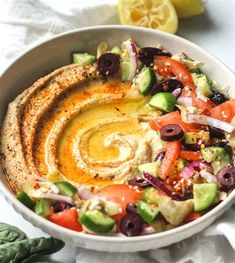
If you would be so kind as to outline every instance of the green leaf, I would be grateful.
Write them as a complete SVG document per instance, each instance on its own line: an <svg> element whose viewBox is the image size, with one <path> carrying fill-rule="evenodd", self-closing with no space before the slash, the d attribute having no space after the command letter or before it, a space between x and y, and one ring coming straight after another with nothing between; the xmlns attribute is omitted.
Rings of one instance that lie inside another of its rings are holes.
<svg viewBox="0 0 235 263"><path fill-rule="evenodd" d="M49 238L37 238L18 241L16 241L13 243L0 245L0 262L3 263L27 263L32 262L32 259L36 256L50 254L54 253L58 251L64 247L64 242L60 241L51 237Z"/></svg>
<svg viewBox="0 0 235 263"><path fill-rule="evenodd" d="M14 226L8 225L10 224L0 223L0 245L13 242L15 241L27 239L27 237L25 233L18 228Z"/></svg>

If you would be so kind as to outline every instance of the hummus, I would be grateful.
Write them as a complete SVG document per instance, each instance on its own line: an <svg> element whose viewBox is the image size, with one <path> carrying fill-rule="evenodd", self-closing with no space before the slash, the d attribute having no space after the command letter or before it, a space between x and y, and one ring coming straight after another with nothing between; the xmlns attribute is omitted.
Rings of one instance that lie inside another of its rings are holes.
<svg viewBox="0 0 235 263"><path fill-rule="evenodd" d="M37 81L14 100L9 105L2 129L1 148L3 166L7 177L11 185L16 192L20 191L24 183L36 176L47 177L53 180L60 178L71 182L76 185L86 184L92 186L100 186L117 183L124 183L135 175L138 164L152 161L154 154L160 146L157 133L149 128L147 122L159 113L146 106L147 97L142 96L132 82L121 83L118 79L112 78L105 81L99 75L95 65L83 67L73 64L58 69Z"/></svg>

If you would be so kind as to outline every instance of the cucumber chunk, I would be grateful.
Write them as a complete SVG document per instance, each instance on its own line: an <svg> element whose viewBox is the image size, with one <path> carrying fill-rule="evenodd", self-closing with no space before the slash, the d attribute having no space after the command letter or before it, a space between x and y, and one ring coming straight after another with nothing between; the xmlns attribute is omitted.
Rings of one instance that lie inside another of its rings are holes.
<svg viewBox="0 0 235 263"><path fill-rule="evenodd" d="M149 68L147 68L145 69L137 75L135 82L138 87L139 90L141 94L146 95L149 93L156 81L156 77L154 72L153 69Z"/></svg>
<svg viewBox="0 0 235 263"><path fill-rule="evenodd" d="M128 81L129 79L130 74L132 70L132 65L130 61L124 61L120 63L121 75L121 81L124 82Z"/></svg>
<svg viewBox="0 0 235 263"><path fill-rule="evenodd" d="M60 192L60 194L61 194L72 197L76 192L77 194L77 188L68 182L62 181L64 182L56 182L54 183L58 188Z"/></svg>
<svg viewBox="0 0 235 263"><path fill-rule="evenodd" d="M224 167L225 167L231 164L231 160L229 156L230 155L226 155L226 157L224 159L212 162L211 165L213 169L215 174L221 169Z"/></svg>
<svg viewBox="0 0 235 263"><path fill-rule="evenodd" d="M140 173L147 172L156 177L160 166L160 162L153 162L151 163L145 163L138 166L137 168Z"/></svg>
<svg viewBox="0 0 235 263"><path fill-rule="evenodd" d="M207 131L200 130L202 131L198 132L185 132L185 136L184 139L186 144L197 144L200 140L204 143L208 143L210 139L210 133Z"/></svg>
<svg viewBox="0 0 235 263"><path fill-rule="evenodd" d="M120 213L121 206L117 203L109 201L105 201L104 210L105 212L108 216L112 216L117 214Z"/></svg>
<svg viewBox="0 0 235 263"><path fill-rule="evenodd" d="M203 74L201 70L199 69L201 68L196 68L192 69L189 69L189 72L192 73Z"/></svg>
<svg viewBox="0 0 235 263"><path fill-rule="evenodd" d="M138 61L138 72L139 72L143 69L144 65L144 63L140 61Z"/></svg>
<svg viewBox="0 0 235 263"><path fill-rule="evenodd" d="M213 183L204 183L202 184L194 184L193 187L194 206L194 210L197 212L204 210L210 207L214 202L216 198L217 194L217 184Z"/></svg>
<svg viewBox="0 0 235 263"><path fill-rule="evenodd" d="M157 216L150 225L154 228L157 233L160 232L165 231L167 226L167 225L166 221L162 218L158 216Z"/></svg>
<svg viewBox="0 0 235 263"><path fill-rule="evenodd" d="M170 112L174 109L176 101L176 97L170 93L166 92L159 92L152 97L149 102L149 105L155 108L166 112Z"/></svg>
<svg viewBox="0 0 235 263"><path fill-rule="evenodd" d="M97 59L102 55L106 53L108 49L108 45L106 41L102 41L97 47L97 53L96 57L97 55Z"/></svg>
<svg viewBox="0 0 235 263"><path fill-rule="evenodd" d="M51 183L49 182L45 182L30 180L29 180L23 184L22 189L24 192L34 200L42 199L45 196L42 194L47 193L52 193L51 187Z"/></svg>
<svg viewBox="0 0 235 263"><path fill-rule="evenodd" d="M201 155L203 159L211 164L214 171L214 173L216 173L222 168L230 164L231 164L231 160L230 156L223 147L207 147L201 150Z"/></svg>
<svg viewBox="0 0 235 263"><path fill-rule="evenodd" d="M81 66L85 66L90 64L96 61L96 57L87 53L72 53L72 59L73 63L75 63Z"/></svg>
<svg viewBox="0 0 235 263"><path fill-rule="evenodd" d="M213 91L210 81L206 75L202 73L200 74L196 73L192 73L193 81L197 88L197 91L199 95L204 95L202 96L208 97L212 95Z"/></svg>
<svg viewBox="0 0 235 263"><path fill-rule="evenodd" d="M120 47L116 46L111 49L111 53L118 55L120 55L120 57L122 52Z"/></svg>
<svg viewBox="0 0 235 263"><path fill-rule="evenodd" d="M186 161L180 158L176 160L173 170L174 171L178 173L179 173L186 167L187 163Z"/></svg>
<svg viewBox="0 0 235 263"><path fill-rule="evenodd" d="M79 220L81 224L82 224L88 229L94 232L95 233L106 233L112 230L114 226L116 223L114 220L103 213L97 210L91 210L93 211L88 211L80 216Z"/></svg>
<svg viewBox="0 0 235 263"><path fill-rule="evenodd" d="M151 224L158 214L159 212L159 208L150 204L145 203L147 202L139 201L137 204L137 211L138 213L143 219L146 223Z"/></svg>
<svg viewBox="0 0 235 263"><path fill-rule="evenodd" d="M227 154L225 150L223 149L225 148L219 147L207 147L201 150L201 154L204 160L208 162L212 162L218 160L224 159L224 158Z"/></svg>
<svg viewBox="0 0 235 263"><path fill-rule="evenodd" d="M34 208L36 204L26 193L22 191L22 192L19 193L16 198L22 203L29 208L32 209Z"/></svg>
<svg viewBox="0 0 235 263"><path fill-rule="evenodd" d="M36 204L34 209L36 213L37 214L43 217L47 217L52 214L51 206L50 205L48 201L44 199L43 199L38 202Z"/></svg>
<svg viewBox="0 0 235 263"><path fill-rule="evenodd" d="M157 189L153 187L149 187L145 188L145 189L142 196L142 200L147 203L149 204L153 204L157 205L158 204L156 198L157 195L159 195L159 193Z"/></svg>

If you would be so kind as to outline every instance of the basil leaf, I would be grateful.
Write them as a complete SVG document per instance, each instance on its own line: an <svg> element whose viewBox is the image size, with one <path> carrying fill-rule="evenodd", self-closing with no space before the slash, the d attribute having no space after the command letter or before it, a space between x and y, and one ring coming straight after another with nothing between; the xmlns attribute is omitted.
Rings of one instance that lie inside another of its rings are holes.
<svg viewBox="0 0 235 263"><path fill-rule="evenodd" d="M49 238L37 238L18 241L16 241L13 243L0 245L0 262L3 263L28 263L36 256L50 254L58 251L64 247L64 242L60 241L51 237Z"/></svg>
<svg viewBox="0 0 235 263"><path fill-rule="evenodd" d="M14 226L9 225L4 223L0 223L0 245L8 243L15 242L13 241L23 240L27 238L26 234L18 228Z"/></svg>

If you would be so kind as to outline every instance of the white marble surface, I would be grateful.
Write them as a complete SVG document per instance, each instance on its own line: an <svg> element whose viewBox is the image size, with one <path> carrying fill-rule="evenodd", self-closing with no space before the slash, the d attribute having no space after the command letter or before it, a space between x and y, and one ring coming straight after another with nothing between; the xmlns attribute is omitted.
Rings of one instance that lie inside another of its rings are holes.
<svg viewBox="0 0 235 263"><path fill-rule="evenodd" d="M206 6L206 11L203 15L185 20L180 20L180 26L178 31L178 35L181 36L198 44L217 57L233 70L235 71L235 0L209 0ZM41 230L33 226L14 211L6 202L0 194L1 213L0 211L0 222L4 222L15 225L19 227L26 232L29 237L47 236ZM9 43L9 44L2 40L7 38L14 30L11 32L10 28L15 26L14 25L0 24L1 37L0 46L0 53L1 63L6 61L4 56L10 48L14 51L14 43ZM51 258L59 262L63 262L70 263L75 262L75 251L73 247L67 244L64 249L52 256ZM110 21L113 23L118 23L116 16ZM98 3L98 1L90 0L88 4L93 4ZM1 0L1 8L7 1ZM5 63L0 66L3 71ZM144 261L135 261L135 263L142 262ZM229 262L227 261L217 261L220 262ZM61 0L57 2L61 4ZM158 262L154 260L151 262ZM113 3L116 1L110 1ZM85 260L81 262L86 262Z"/></svg>

